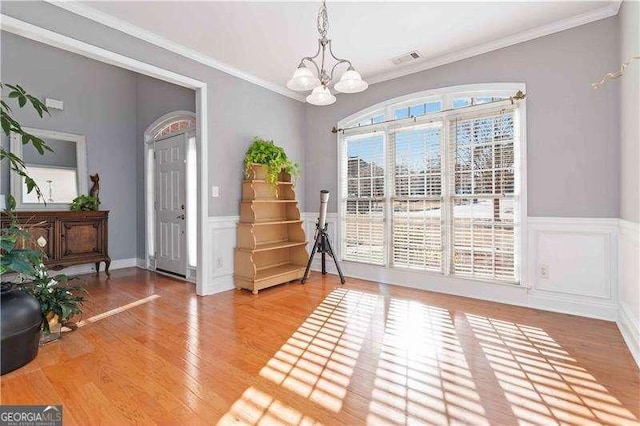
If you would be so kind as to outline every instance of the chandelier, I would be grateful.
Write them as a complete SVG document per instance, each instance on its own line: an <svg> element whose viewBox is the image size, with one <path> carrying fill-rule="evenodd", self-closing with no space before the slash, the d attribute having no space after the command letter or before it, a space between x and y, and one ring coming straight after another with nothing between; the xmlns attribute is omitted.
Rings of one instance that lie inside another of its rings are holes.
<svg viewBox="0 0 640 426"><path fill-rule="evenodd" d="M327 87L333 79L335 68L342 64L348 64L348 67L334 87L337 92L346 93L357 93L366 90L368 85L354 68L349 60L336 57L331 48L331 40L327 39L328 25L328 17L326 4L323 0L317 16L317 29L320 36L318 40L318 49L314 56L304 57L300 62L291 79L287 84L288 89L299 91L313 90L311 94L306 97L306 101L311 104L321 106L333 104L337 99ZM328 72L326 68L327 64L325 58L327 51L336 62ZM311 64L315 68L316 74L306 65ZM316 60L320 61L319 65Z"/></svg>

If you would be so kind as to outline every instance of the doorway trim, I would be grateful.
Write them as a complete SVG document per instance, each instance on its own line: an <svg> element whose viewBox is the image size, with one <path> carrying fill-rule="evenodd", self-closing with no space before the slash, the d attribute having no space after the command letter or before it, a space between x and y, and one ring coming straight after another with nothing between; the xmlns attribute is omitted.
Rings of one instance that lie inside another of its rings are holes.
<svg viewBox="0 0 640 426"><path fill-rule="evenodd" d="M208 182L209 176L207 159L209 142L208 133L208 86L205 82L119 54L115 52L90 44L0 13L0 28L5 31L67 51L105 63L172 83L184 87L196 90L196 130L198 149L198 203L197 244L198 250L197 259L196 294L201 295L211 294L211 290L208 286L209 276L209 266L206 260L210 258L211 242L208 238Z"/></svg>
<svg viewBox="0 0 640 426"><path fill-rule="evenodd" d="M145 223L145 267L150 270L156 270L156 262L155 255L151 249L156 243L156 219L154 205L155 201L155 168L151 170L150 153L155 153L155 142L159 139L179 135L185 135L185 144L192 133L196 138L196 163L198 159L198 148L199 142L195 132L198 122L196 114L192 112L179 110L167 113L155 120L144 132L144 187ZM186 240L185 279L192 282L196 281L198 265L189 265L189 258L192 243L190 233L186 231ZM169 124L184 120L195 120L196 126L181 130L156 138L157 133ZM192 220L197 220L197 213L194 219L187 207L186 229ZM186 178L191 170L187 161L185 171L185 192L186 190ZM185 155L189 148L185 146Z"/></svg>

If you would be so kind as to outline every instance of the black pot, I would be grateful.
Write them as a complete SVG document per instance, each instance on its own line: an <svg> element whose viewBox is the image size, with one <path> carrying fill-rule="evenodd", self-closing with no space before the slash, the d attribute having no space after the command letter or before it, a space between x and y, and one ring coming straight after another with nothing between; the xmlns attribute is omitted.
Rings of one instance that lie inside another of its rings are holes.
<svg viewBox="0 0 640 426"><path fill-rule="evenodd" d="M0 356L1 374L10 372L32 361L38 353L42 320L41 311L38 301L31 295L21 290L13 289L10 284L2 283L0 312L1 338L1 352Z"/></svg>

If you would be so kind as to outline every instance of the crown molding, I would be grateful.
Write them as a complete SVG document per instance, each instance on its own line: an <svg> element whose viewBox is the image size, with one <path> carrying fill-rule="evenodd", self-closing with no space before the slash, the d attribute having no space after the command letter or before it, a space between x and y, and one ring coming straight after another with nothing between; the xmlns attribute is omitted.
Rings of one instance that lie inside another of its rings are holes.
<svg viewBox="0 0 640 426"><path fill-rule="evenodd" d="M486 43L423 61L414 65L408 65L399 69L365 78L369 83L373 84L390 80L458 61L535 39L566 30L589 23L617 15L622 1L613 1L607 6L582 14L561 20Z"/></svg>
<svg viewBox="0 0 640 426"><path fill-rule="evenodd" d="M622 0L613 0L605 7L548 24L493 41L423 61L417 64L405 66L399 69L367 77L366 80L371 84L379 83L458 61L542 37L613 16L617 15L621 6ZM305 103L305 97L282 86L264 80L250 73L245 72L152 32L73 0L69 1L43 0L46 2L83 17L193 60L285 96Z"/></svg>
<svg viewBox="0 0 640 426"><path fill-rule="evenodd" d="M286 88L262 79L250 73L245 72L230 65L198 52L192 49L137 26L76 1L43 0L48 3L126 34L185 57L256 85L301 102L306 101L303 96Z"/></svg>

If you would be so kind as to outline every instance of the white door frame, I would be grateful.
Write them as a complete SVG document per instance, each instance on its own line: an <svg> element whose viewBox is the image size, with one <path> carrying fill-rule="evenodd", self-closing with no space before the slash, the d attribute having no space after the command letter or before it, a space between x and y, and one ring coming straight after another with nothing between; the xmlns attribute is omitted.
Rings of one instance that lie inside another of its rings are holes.
<svg viewBox="0 0 640 426"><path fill-rule="evenodd" d="M195 113L188 111L175 111L166 114L160 117L151 124L144 132L144 180L145 196L144 200L145 208L145 236L145 265L148 270L156 270L156 260L151 248L151 243L156 244L156 231L155 233L156 219L154 206L155 198L155 177L151 175L149 160L149 151L155 151L155 134L165 126L173 122L181 120L195 119L197 127L198 120ZM190 236L189 232L186 232L186 280L191 281L195 281L197 274L197 266L189 265L188 256L191 245ZM185 143L187 143L190 134L195 132L197 128L188 128L162 137L161 139L178 135L185 134ZM184 227L188 228L192 216L188 212ZM185 171L185 178L189 173L189 166L188 162ZM196 149L200 143L199 142L196 134ZM187 148L185 145L185 156L187 152Z"/></svg>
<svg viewBox="0 0 640 426"><path fill-rule="evenodd" d="M207 288L209 274L207 261L210 257L211 248L210 242L207 238L208 212L208 147L209 143L208 132L207 92L208 88L207 83L172 71L142 62L106 49L95 46L17 19L4 14L0 14L0 29L33 40L115 66L195 90L196 94L196 119L197 123L196 134L198 149L198 220L197 232L198 264L196 280L196 294L204 295L211 291Z"/></svg>

